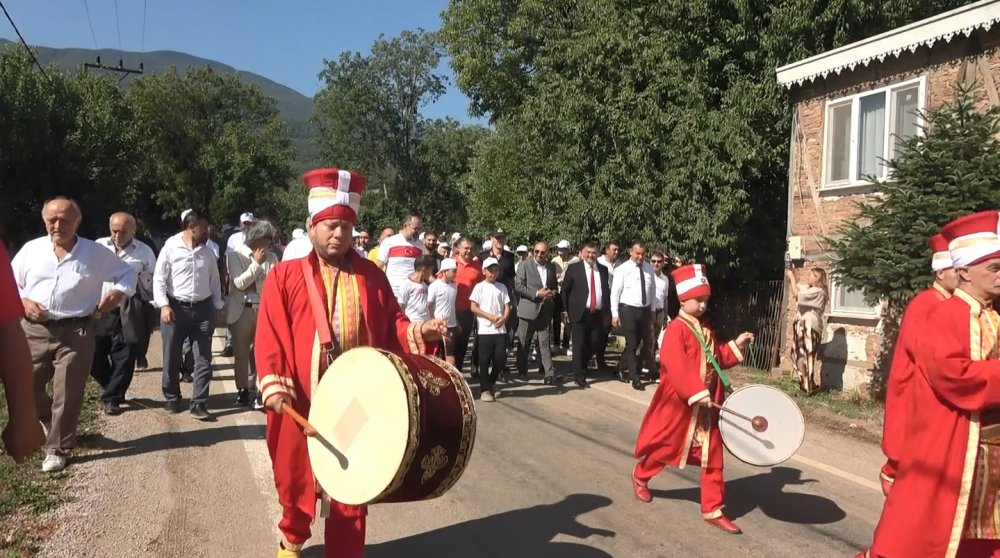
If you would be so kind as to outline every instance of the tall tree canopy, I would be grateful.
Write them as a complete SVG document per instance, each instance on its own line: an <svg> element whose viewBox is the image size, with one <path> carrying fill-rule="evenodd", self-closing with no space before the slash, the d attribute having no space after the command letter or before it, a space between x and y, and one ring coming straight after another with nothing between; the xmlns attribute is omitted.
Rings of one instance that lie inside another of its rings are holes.
<svg viewBox="0 0 1000 558"><path fill-rule="evenodd" d="M407 211L420 212L433 227L455 227L464 225L466 203L458 184L468 165L468 159L486 130L463 127L452 121L433 121L425 119L420 110L442 97L447 85L447 78L438 71L444 51L435 33L406 31L394 38L379 37L367 56L357 52L344 52L335 60L327 60L320 77L325 83L324 89L317 94L314 121L319 131L319 150L328 165L355 169L368 177L369 185L362 204L362 221L371 226L396 225Z"/></svg>
<svg viewBox="0 0 1000 558"><path fill-rule="evenodd" d="M504 200L511 231L530 236L614 239L633 235L662 245L675 254L715 264L716 274L739 268L741 281L779 273L784 244L790 103L773 77L775 67L968 2L903 0L878 1L760 0L592 0L452 0L443 17L442 35L461 89L471 97L473 113L489 117L498 130L478 154L468 181L473 194L469 220L479 229L496 220L496 201Z"/></svg>

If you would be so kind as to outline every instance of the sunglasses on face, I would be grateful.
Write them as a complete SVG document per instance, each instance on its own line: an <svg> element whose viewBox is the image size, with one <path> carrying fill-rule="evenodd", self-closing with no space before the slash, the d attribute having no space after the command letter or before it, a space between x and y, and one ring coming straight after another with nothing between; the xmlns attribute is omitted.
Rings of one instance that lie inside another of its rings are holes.
<svg viewBox="0 0 1000 558"><path fill-rule="evenodd" d="M652 265L653 264L658 264L663 263L663 260L658 259L655 259L651 260Z"/></svg>

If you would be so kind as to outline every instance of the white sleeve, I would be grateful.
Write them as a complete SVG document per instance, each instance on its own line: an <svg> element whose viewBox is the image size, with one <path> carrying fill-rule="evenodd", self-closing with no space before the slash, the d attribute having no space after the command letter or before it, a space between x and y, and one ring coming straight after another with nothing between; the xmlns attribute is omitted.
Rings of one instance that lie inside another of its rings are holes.
<svg viewBox="0 0 1000 558"><path fill-rule="evenodd" d="M612 276L611 296L610 294L611 302L611 312L613 317L619 317L619 310L620 300L624 285L624 278L623 280L624 270L620 270Z"/></svg>

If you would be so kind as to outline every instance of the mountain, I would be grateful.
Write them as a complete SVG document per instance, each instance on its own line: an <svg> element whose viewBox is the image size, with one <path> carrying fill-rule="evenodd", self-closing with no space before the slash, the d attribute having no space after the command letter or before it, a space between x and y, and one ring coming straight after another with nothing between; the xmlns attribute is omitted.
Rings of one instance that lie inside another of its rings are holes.
<svg viewBox="0 0 1000 558"><path fill-rule="evenodd" d="M290 136L297 153L295 164L296 171L314 164L318 158L313 142L314 133L309 121L313 111L313 100L295 90L255 73L238 70L226 64L175 51L155 51L139 53L108 49L86 49L70 48L60 49L38 46L37 51L39 61L44 67L53 64L65 71L74 72L85 62L94 63L99 55L104 65L116 66L120 59L126 68L137 68L142 62L146 73L162 73L172 65L182 74L187 68L208 66L221 73L237 73L244 82L258 85L263 93L276 99L281 114L288 124ZM0 38L0 50L12 41ZM135 78L130 76L125 83Z"/></svg>

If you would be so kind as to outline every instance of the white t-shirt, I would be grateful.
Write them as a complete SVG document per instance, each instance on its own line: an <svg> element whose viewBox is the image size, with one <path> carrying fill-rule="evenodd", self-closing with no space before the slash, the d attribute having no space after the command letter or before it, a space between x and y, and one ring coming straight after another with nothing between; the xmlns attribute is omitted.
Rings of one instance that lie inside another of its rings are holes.
<svg viewBox="0 0 1000 558"><path fill-rule="evenodd" d="M430 316L428 310L428 287L426 283L421 282L417 282L408 278L398 287L398 301L408 319L412 322L421 322L429 320Z"/></svg>
<svg viewBox="0 0 1000 558"><path fill-rule="evenodd" d="M423 243L418 239L406 240L400 232L383 241L379 247L378 260L385 265L385 273L398 300L400 296L400 285L404 284L414 272L414 264L416 259L424 254L425 249Z"/></svg>
<svg viewBox="0 0 1000 558"><path fill-rule="evenodd" d="M287 244L282 255L282 261L286 261L306 257L312 252L314 248L312 242L308 236L305 236L300 238L294 239Z"/></svg>
<svg viewBox="0 0 1000 558"><path fill-rule="evenodd" d="M430 286L428 290L428 298L433 304L434 309L432 317L446 320L448 328L457 327L456 307L457 285L454 283L449 283L441 279L436 279Z"/></svg>
<svg viewBox="0 0 1000 558"><path fill-rule="evenodd" d="M484 281L475 285L469 300L476 303L482 311L499 316L503 315L505 305L509 304L510 300L506 286L499 282L491 283ZM504 325L497 327L484 318L477 316L478 331L479 335L504 334L506 330Z"/></svg>

